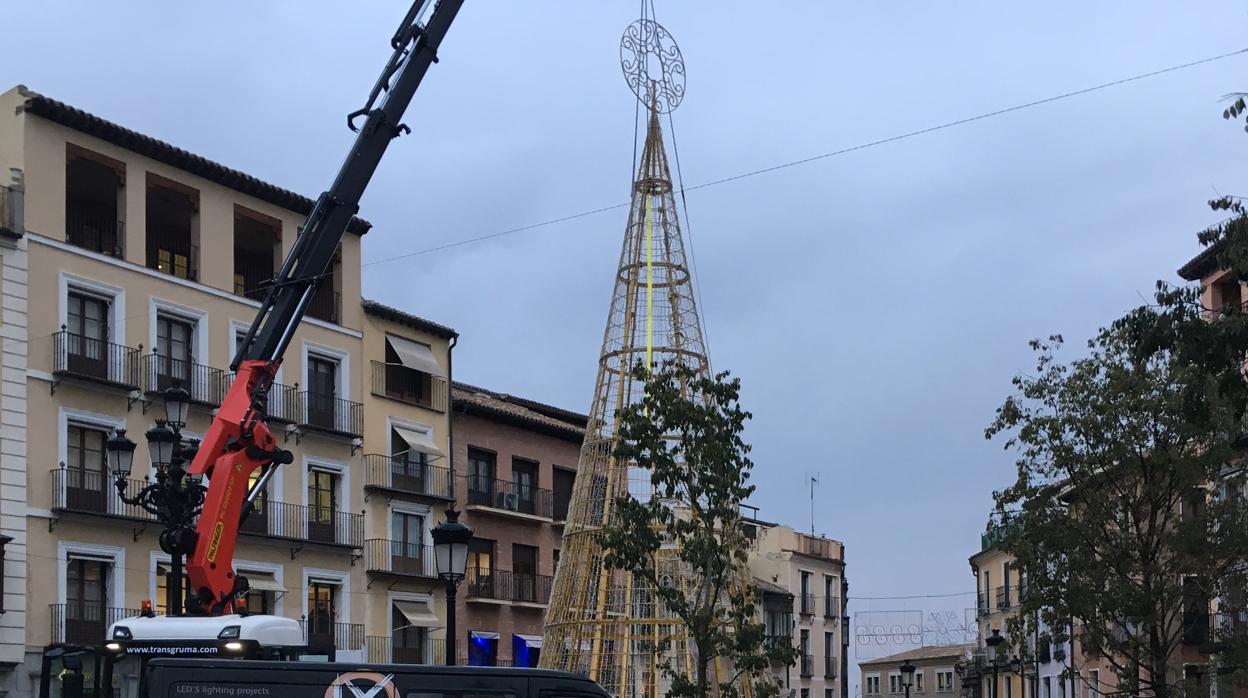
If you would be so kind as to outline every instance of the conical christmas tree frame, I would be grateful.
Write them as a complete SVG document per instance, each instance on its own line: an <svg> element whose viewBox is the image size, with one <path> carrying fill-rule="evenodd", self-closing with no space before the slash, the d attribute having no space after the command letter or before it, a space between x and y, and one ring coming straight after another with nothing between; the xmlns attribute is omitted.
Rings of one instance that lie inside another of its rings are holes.
<svg viewBox="0 0 1248 698"><path fill-rule="evenodd" d="M626 493L643 500L652 496L648 473L612 457L616 435L616 413L621 407L641 401L645 386L630 374L638 362L657 367L670 360L707 375L710 370L674 198L672 182L656 107L652 103L645 142L633 190L632 201L604 338L590 417L580 457L546 624L540 664L544 667L586 674L613 695L622 698L656 698L665 694L671 683L660 668L666 660L675 671L693 676L696 650L680 620L663 608L646 582L623 571L606 569L596 535L606 522L614 521L613 502ZM685 586L690 578L675 550L668 550L657 561L663 583ZM744 567L741 584L749 582Z"/></svg>

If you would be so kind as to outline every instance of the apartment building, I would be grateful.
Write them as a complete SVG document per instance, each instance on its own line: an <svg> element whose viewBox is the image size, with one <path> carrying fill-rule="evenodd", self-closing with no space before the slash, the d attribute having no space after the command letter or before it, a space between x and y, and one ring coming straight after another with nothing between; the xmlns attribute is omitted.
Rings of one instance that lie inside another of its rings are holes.
<svg viewBox="0 0 1248 698"><path fill-rule="evenodd" d="M1009 637L1008 622L1017 612L1019 602L1027 589L1014 565L1014 558L997 546L1002 530L992 526L981 538L980 550L970 557L969 562L977 583L976 600L976 615L979 632L976 650L967 664L967 671L963 684L967 689L968 698L1028 698L1033 695L1023 674L1034 677L1034 669L1024 664L1024 657L1031 656L1027 649L1015 646L1007 639L998 647L995 664L989 659L988 640L995 634L1002 637Z"/></svg>
<svg viewBox="0 0 1248 698"><path fill-rule="evenodd" d="M913 698L932 698L961 696L963 689L960 667L968 662L976 649L976 644L965 644L921 647L859 663L863 698L882 697L896 698L907 695L904 675L899 667L907 661L915 667L908 694Z"/></svg>
<svg viewBox="0 0 1248 698"><path fill-rule="evenodd" d="M0 688L30 696L43 649L54 642L98 646L109 621L136 613L144 598L163 608L168 559L158 548L159 526L149 514L120 500L105 464L104 441L119 428L136 441L162 412L161 391L178 384L192 395L185 436L202 436L230 383L229 360L257 309L261 283L271 276L293 243L312 200L20 87L0 94L0 172L9 173L0 202L3 360L1 540L4 544L4 613L0 615ZM335 648L340 659L366 659L372 638L413 631L411 644L382 643L375 651L421 658L441 605L427 569L427 524L450 499L448 391L452 330L360 300L360 238L370 225L357 217L288 352L270 399L271 422L295 462L279 470L243 527L235 565L251 579L250 609L303 619L309 645ZM151 469L140 446L128 492L142 488ZM137 677L116 676L114 690L128 691Z"/></svg>
<svg viewBox="0 0 1248 698"><path fill-rule="evenodd" d="M525 399L464 384L454 384L452 390L456 495L464 520L475 532L469 551L468 575L458 595L459 650L463 664L536 666L540 657L544 619L556 568L587 416Z"/></svg>
<svg viewBox="0 0 1248 698"><path fill-rule="evenodd" d="M445 657L445 584L438 580L430 530L445 518L446 507L454 502L455 485L450 464L450 424L449 409L451 350L458 336L452 329L368 299L363 302L363 359L360 374L367 377L369 387L363 399L364 441L362 468L365 510L365 532L363 565L366 575L367 658L371 662L442 663Z"/></svg>
<svg viewBox="0 0 1248 698"><path fill-rule="evenodd" d="M844 544L836 540L804 534L782 525L755 520L755 546L749 558L749 567L754 577L768 584L782 588L793 596L790 602L791 634L795 639L798 651L797 664L793 671L785 672L784 689L795 698L844 698L848 696L847 653L849 638L849 618L845 602L848 586L845 574ZM773 593L764 597L764 621L774 623L767 633L783 637L783 616L776 607L779 594ZM767 612L769 606L774 609L769 619Z"/></svg>

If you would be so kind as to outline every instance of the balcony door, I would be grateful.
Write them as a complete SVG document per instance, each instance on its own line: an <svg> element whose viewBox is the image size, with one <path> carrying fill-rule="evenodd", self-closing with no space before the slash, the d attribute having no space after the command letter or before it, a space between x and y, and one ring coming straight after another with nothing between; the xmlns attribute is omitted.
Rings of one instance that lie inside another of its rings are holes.
<svg viewBox="0 0 1248 698"><path fill-rule="evenodd" d="M195 323L166 315L157 315L157 346L156 391L162 391L175 386L183 387L194 397L203 397L192 383L191 374L193 356L192 347Z"/></svg>
<svg viewBox="0 0 1248 698"><path fill-rule="evenodd" d="M537 598L536 581L538 548L529 545L513 544L512 557L512 567L514 590L514 600L522 602L535 602Z"/></svg>
<svg viewBox="0 0 1248 698"><path fill-rule="evenodd" d="M335 415L337 382L339 365L337 361L322 357L308 356L308 394L307 416L309 424L327 429L336 429Z"/></svg>
<svg viewBox="0 0 1248 698"><path fill-rule="evenodd" d="M107 511L108 491L109 485L104 446L108 434L103 430L86 426L71 424L67 428L67 447L65 504L67 509L102 513Z"/></svg>
<svg viewBox="0 0 1248 698"><path fill-rule="evenodd" d="M307 641L309 646L319 648L335 646L335 620L338 615L336 606L338 586L330 582L311 580L308 587Z"/></svg>
<svg viewBox="0 0 1248 698"><path fill-rule="evenodd" d="M68 299L66 334L66 367L69 371L103 379L108 379L109 302L101 298L78 292L69 292Z"/></svg>
<svg viewBox="0 0 1248 698"><path fill-rule="evenodd" d="M391 429L391 466L392 486L396 489L408 492L427 493L431 490L426 489L427 479L428 454L415 449L413 444L409 444L397 430Z"/></svg>
<svg viewBox="0 0 1248 698"><path fill-rule="evenodd" d="M495 598L494 588L495 580L493 573L495 541L486 539L474 538L469 542L468 561L468 578L470 585L469 594L486 598Z"/></svg>
<svg viewBox="0 0 1248 698"><path fill-rule="evenodd" d="M515 510L530 514L536 513L535 496L537 484L537 472L538 464L531 461L519 459L513 459L512 474L513 491L515 499Z"/></svg>
<svg viewBox="0 0 1248 698"><path fill-rule="evenodd" d="M257 534L267 534L269 530L268 525L270 520L269 513L269 496L267 488L260 491L252 503L246 519L241 524L240 531ZM248 478L248 492L252 489L259 480L260 470L256 469Z"/></svg>
<svg viewBox="0 0 1248 698"><path fill-rule="evenodd" d="M112 563L104 560L72 557L67 561L66 578L66 604L64 621L65 642L91 646L100 645L105 638L108 621L107 605L108 601L108 579L111 573Z"/></svg>
<svg viewBox="0 0 1248 698"><path fill-rule="evenodd" d="M494 499L496 463L495 454L470 448L468 455L468 477L469 504L477 504L489 506L496 506Z"/></svg>
<svg viewBox="0 0 1248 698"><path fill-rule="evenodd" d="M430 662L427 653L427 627L414 627L412 623L397 605L392 604L392 632L391 637L392 662L402 664L424 664Z"/></svg>
<svg viewBox="0 0 1248 698"><path fill-rule="evenodd" d="M311 541L325 543L336 543L336 523L338 474L322 470L311 470L308 474L308 492L309 512L308 536Z"/></svg>
<svg viewBox="0 0 1248 698"><path fill-rule="evenodd" d="M420 515L396 511L392 513L392 538L391 546L392 568L395 573L420 575L423 571L425 518Z"/></svg>

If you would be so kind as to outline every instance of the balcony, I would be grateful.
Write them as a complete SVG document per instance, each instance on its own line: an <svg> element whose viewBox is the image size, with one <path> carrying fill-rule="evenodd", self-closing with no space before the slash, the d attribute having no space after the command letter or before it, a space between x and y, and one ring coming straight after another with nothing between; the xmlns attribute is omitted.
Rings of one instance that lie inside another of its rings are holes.
<svg viewBox="0 0 1248 698"><path fill-rule="evenodd" d="M831 560L837 559L833 556L834 547L832 540L811 536L804 534L799 534L801 542L800 552L806 555Z"/></svg>
<svg viewBox="0 0 1248 698"><path fill-rule="evenodd" d="M286 423L296 423L300 421L299 394L293 386L276 383L270 385L268 398L267 413L269 420ZM228 372L222 375L222 395L227 394L232 386L236 376L236 373Z"/></svg>
<svg viewBox="0 0 1248 698"><path fill-rule="evenodd" d="M324 285L316 291L308 305L306 311L307 316L335 324L340 324L341 294Z"/></svg>
<svg viewBox="0 0 1248 698"><path fill-rule="evenodd" d="M340 651L359 651L365 649L365 636L363 624L332 622L329 617L313 615L300 622L304 631L305 641L310 648L326 648L331 647Z"/></svg>
<svg viewBox="0 0 1248 698"><path fill-rule="evenodd" d="M61 331L53 334L54 355L53 374L57 382L64 378L72 378L115 387L128 391L139 388L139 350L134 348L72 333L62 326Z"/></svg>
<svg viewBox="0 0 1248 698"><path fill-rule="evenodd" d="M154 225L149 221L147 232L147 267L168 275L191 281L198 281L198 246L190 242L191 232L168 226Z"/></svg>
<svg viewBox="0 0 1248 698"><path fill-rule="evenodd" d="M1011 606L1010 588L1007 586L1003 586L996 589L996 610L1001 611L1008 610Z"/></svg>
<svg viewBox="0 0 1248 698"><path fill-rule="evenodd" d="M448 395L447 381L442 378L398 364L390 364L380 361L372 361L372 394L413 405L424 407L441 412L446 412Z"/></svg>
<svg viewBox="0 0 1248 698"><path fill-rule="evenodd" d="M836 656L825 656L824 669L823 675L825 679L835 679L838 675L838 664Z"/></svg>
<svg viewBox="0 0 1248 698"><path fill-rule="evenodd" d="M493 570L486 572L470 568L466 582L466 596L469 601L496 602L506 602L539 606L546 606L549 602L553 578L549 576L528 574L519 574L505 570Z"/></svg>
<svg viewBox="0 0 1248 698"><path fill-rule="evenodd" d="M808 593L798 595L800 598L800 614L802 615L811 616L815 614L816 605L816 599L815 595Z"/></svg>
<svg viewBox="0 0 1248 698"><path fill-rule="evenodd" d="M982 617L990 614L990 606L987 592L977 592L977 616Z"/></svg>
<svg viewBox="0 0 1248 698"><path fill-rule="evenodd" d="M53 486L51 510L58 512L94 515L136 521L154 520L153 516L138 506L124 503L118 495L112 477L106 473L69 469L63 465L51 471ZM127 483L127 494L132 496L151 482L147 480L129 479Z"/></svg>
<svg viewBox="0 0 1248 698"><path fill-rule="evenodd" d="M248 266L241 264L236 256L234 282L234 294L262 302L269 289L268 285L275 275L271 264L267 267L261 266Z"/></svg>
<svg viewBox="0 0 1248 698"><path fill-rule="evenodd" d="M142 356L143 391L149 395L154 395L176 386L187 390L193 403L210 407L220 406L228 386L227 373L220 369L192 362L151 353Z"/></svg>
<svg viewBox="0 0 1248 698"><path fill-rule="evenodd" d="M386 636L367 636L366 641L367 649L366 656L369 663L432 665L443 665L445 661L446 644L444 639L435 639L425 638L411 642L408 646L398 645L399 640Z"/></svg>
<svg viewBox="0 0 1248 698"><path fill-rule="evenodd" d="M364 458L365 464L365 487L421 498L429 498L440 501L452 501L454 497L453 477L449 468L424 464L409 460L403 456L393 456L382 454L366 454Z"/></svg>
<svg viewBox="0 0 1248 698"><path fill-rule="evenodd" d="M124 258L124 250L123 246L125 235L124 221L118 219L116 206L107 206L85 200L75 200L71 199L67 201L66 214L65 242L76 247L117 258Z"/></svg>
<svg viewBox="0 0 1248 698"><path fill-rule="evenodd" d="M804 677L809 677L813 676L814 659L812 654L800 654L800 674Z"/></svg>
<svg viewBox="0 0 1248 698"><path fill-rule="evenodd" d="M532 520L553 521L553 491L503 480L493 480L468 476L468 490L467 509L489 511L503 515Z"/></svg>
<svg viewBox="0 0 1248 698"><path fill-rule="evenodd" d="M139 615L140 610L106 606L100 603L78 602L65 604L50 604L51 643L64 643L91 647L104 645L109 625L122 619Z"/></svg>
<svg viewBox="0 0 1248 698"><path fill-rule="evenodd" d="M332 434L353 437L362 437L362 404L319 392L305 391L299 393L300 403L299 425Z"/></svg>
<svg viewBox="0 0 1248 698"><path fill-rule="evenodd" d="M365 569L370 572L412 577L437 578L437 572L432 547L395 540L377 539L370 539L365 542Z"/></svg>
<svg viewBox="0 0 1248 698"><path fill-rule="evenodd" d="M353 548L363 548L363 514L325 510L321 508L270 501L259 502L240 527L240 532L246 534L326 545Z"/></svg>
<svg viewBox="0 0 1248 698"><path fill-rule="evenodd" d="M824 615L824 619L834 619L840 616L840 601L839 597L831 596L825 598Z"/></svg>

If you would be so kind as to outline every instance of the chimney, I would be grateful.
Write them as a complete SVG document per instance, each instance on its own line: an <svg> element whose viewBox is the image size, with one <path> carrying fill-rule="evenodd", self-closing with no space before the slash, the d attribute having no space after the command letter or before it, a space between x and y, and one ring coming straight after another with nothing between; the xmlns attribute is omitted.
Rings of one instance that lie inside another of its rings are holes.
<svg viewBox="0 0 1248 698"><path fill-rule="evenodd" d="M24 179L22 170L17 168L10 168L10 182L0 204L0 229L8 230L20 236L24 234Z"/></svg>

